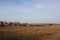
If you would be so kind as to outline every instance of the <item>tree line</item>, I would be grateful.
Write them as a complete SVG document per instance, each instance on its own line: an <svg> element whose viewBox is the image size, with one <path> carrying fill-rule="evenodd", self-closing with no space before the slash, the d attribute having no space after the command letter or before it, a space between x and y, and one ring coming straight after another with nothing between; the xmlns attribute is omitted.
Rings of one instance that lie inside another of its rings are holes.
<svg viewBox="0 0 60 40"><path fill-rule="evenodd" d="M54 24L32 24L26 23L14 22L5 22L7 21L3 22L5 21L0 21L0 27L11 26L28 26L26 27L33 26L46 26L47 25L52 26Z"/></svg>

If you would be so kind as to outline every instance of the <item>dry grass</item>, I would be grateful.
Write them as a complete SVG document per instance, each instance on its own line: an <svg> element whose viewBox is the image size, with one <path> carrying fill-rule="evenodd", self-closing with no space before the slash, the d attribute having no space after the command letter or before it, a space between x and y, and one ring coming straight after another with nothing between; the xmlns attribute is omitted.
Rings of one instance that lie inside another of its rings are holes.
<svg viewBox="0 0 60 40"><path fill-rule="evenodd" d="M53 26L47 25L43 25L45 26L39 26L41 27L36 26L32 27L34 26L30 27L31 26L28 27L16 26L3 27L0 27L0 40L60 40L60 25L51 25Z"/></svg>

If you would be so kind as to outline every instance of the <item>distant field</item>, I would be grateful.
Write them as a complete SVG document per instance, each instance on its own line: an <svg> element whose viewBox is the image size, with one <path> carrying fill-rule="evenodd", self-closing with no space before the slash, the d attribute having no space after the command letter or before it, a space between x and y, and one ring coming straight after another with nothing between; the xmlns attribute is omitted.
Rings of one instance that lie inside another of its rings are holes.
<svg viewBox="0 0 60 40"><path fill-rule="evenodd" d="M24 26L26 27L22 26L10 26L4 27L0 27L0 40L60 40L60 25L53 25L51 26L46 25L42 26L30 26L28 27Z"/></svg>

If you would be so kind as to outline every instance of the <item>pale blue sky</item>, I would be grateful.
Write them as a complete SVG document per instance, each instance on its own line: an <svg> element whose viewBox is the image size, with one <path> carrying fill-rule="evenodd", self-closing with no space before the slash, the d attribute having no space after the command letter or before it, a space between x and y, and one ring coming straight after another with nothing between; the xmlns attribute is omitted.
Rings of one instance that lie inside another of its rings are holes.
<svg viewBox="0 0 60 40"><path fill-rule="evenodd" d="M60 23L60 0L0 0L0 22L1 20L4 21L17 21L22 22L35 23Z"/></svg>

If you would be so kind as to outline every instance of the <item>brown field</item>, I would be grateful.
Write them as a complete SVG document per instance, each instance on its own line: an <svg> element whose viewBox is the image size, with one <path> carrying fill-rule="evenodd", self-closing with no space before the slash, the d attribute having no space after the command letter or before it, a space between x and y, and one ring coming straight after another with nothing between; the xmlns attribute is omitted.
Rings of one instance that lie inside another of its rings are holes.
<svg viewBox="0 0 60 40"><path fill-rule="evenodd" d="M1 27L0 25L0 40L60 40L60 25L59 24L55 24L51 25L52 24L48 25L50 24L43 25L45 24L41 25L35 25L25 26L27 25L19 26L3 26Z"/></svg>

